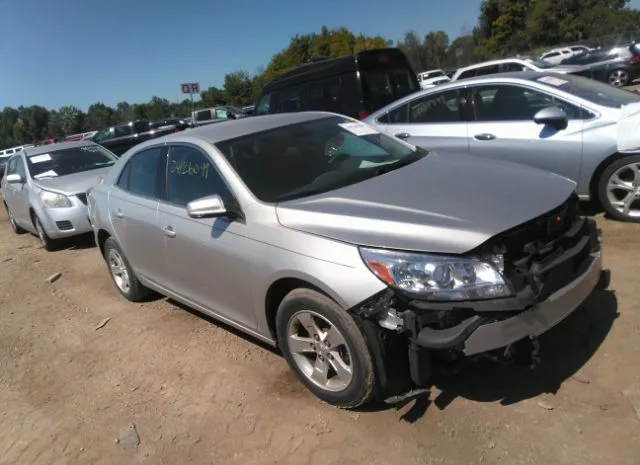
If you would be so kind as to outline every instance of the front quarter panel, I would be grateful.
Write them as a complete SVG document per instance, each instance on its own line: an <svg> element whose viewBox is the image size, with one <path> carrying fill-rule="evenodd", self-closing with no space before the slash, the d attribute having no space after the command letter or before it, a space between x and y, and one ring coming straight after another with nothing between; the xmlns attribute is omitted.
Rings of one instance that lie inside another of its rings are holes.
<svg viewBox="0 0 640 465"><path fill-rule="evenodd" d="M358 248L354 245L329 239L283 227L279 222L273 206L254 204L245 210L250 235L254 240L250 241L247 256L252 258L251 269L251 278L254 306L257 310L257 321L261 332L270 337L265 306L268 292L272 285L282 279L295 279L307 282L324 292L346 310L356 305L386 288L385 284L372 274L361 259Z"/></svg>
<svg viewBox="0 0 640 465"><path fill-rule="evenodd" d="M592 121L586 121L583 130L583 161L577 191L582 198L588 198L590 194L590 188L592 179L597 168L606 158L617 153L617 126L610 115L603 114L602 116Z"/></svg>

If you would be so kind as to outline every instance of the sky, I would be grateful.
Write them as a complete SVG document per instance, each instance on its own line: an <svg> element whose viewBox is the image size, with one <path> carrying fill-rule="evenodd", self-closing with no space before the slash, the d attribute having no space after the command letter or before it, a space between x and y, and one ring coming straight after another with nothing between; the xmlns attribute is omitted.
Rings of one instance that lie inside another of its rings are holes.
<svg viewBox="0 0 640 465"><path fill-rule="evenodd" d="M174 101L181 100L180 83L198 82L202 91L211 86L221 87L226 73L241 69L253 74L262 66L266 66L273 55L286 47L293 35L318 32L323 24L331 28L345 26L353 32L400 40L409 29L424 35L432 30L444 30L453 39L463 31L470 32L477 21L481 0L457 0L437 1L413 0L165 0L0 0L0 107L38 104L51 109L72 104L86 111L89 105L98 101L114 106L119 101L145 102L155 95ZM633 5L640 8L640 0L632 0Z"/></svg>

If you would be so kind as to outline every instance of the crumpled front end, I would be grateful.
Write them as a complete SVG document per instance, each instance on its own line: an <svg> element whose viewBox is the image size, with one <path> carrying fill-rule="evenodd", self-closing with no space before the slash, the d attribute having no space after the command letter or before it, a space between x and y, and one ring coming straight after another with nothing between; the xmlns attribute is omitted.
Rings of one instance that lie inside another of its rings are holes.
<svg viewBox="0 0 640 465"><path fill-rule="evenodd" d="M412 380L420 386L429 378L431 370L430 357L435 353L451 359L462 358L509 347L516 342L529 338L533 339L552 328L579 307L599 284L606 285L607 274L602 269L600 234L594 220L581 217L577 213L578 199L573 196L558 208L518 227L495 236L469 255L499 255L503 260L502 273L513 291L513 296L506 298L459 302L435 302L413 299L391 290L363 305L358 311L362 318L377 319L379 326L405 335L409 343L409 366Z"/></svg>

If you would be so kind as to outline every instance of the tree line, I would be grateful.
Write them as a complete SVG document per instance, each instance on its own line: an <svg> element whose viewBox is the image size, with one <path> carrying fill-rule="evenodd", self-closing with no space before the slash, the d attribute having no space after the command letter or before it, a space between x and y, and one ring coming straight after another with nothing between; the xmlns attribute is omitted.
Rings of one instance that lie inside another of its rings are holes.
<svg viewBox="0 0 640 465"><path fill-rule="evenodd" d="M225 75L222 87L209 87L201 93L196 108L227 104L237 106L253 104L265 84L287 70L304 63L314 56L338 57L369 49L391 46L397 46L403 50L416 72L437 68L454 68L482 60L521 53L530 53L542 48L567 43L583 43L596 45L600 41L607 43L635 38L640 30L640 11L628 8L628 0L484 0L481 5L477 25L470 31L465 31L453 40L443 31L432 31L422 37L414 31L408 31L403 40L396 43L381 36L372 37L354 33L344 27L331 30L324 25L319 33L301 34L294 36L287 47L273 56L265 67L252 76L245 70L234 71ZM159 119L172 116L188 116L191 112L192 104L189 98L177 103L157 96L144 103L119 102L114 108L99 102L90 105L86 112L74 106L64 106L56 110L50 110L38 105L17 108L5 107L0 114L0 149L53 137L60 137L137 119Z"/></svg>

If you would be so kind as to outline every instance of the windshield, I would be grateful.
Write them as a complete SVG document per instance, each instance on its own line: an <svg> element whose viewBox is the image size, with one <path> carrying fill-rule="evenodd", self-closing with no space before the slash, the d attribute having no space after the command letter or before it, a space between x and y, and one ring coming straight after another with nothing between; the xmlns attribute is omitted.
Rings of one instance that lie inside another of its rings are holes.
<svg viewBox="0 0 640 465"><path fill-rule="evenodd" d="M334 116L306 122L294 124L217 143L216 147L220 150L255 196L263 202L278 202L322 193L362 181L385 173L422 158L427 152L383 134L363 123L341 117Z"/></svg>
<svg viewBox="0 0 640 465"><path fill-rule="evenodd" d="M27 164L29 172L32 178L37 179L48 177L57 177L95 169L113 165L117 159L112 153L100 146L96 145L85 145L83 146L54 150L47 153L27 156Z"/></svg>
<svg viewBox="0 0 640 465"><path fill-rule="evenodd" d="M571 75L547 75L542 77L538 77L537 81L552 87L558 88L566 92L599 105L611 108L620 108L624 105L637 102L640 102L640 94L621 89L601 82L584 77Z"/></svg>

